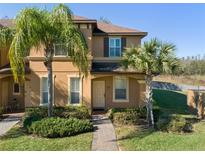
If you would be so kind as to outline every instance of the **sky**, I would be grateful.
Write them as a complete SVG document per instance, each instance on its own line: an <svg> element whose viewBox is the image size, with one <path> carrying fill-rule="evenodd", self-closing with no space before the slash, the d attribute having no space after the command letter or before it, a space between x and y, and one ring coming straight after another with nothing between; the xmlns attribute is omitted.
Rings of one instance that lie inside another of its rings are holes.
<svg viewBox="0 0 205 154"><path fill-rule="evenodd" d="M77 15L87 17L93 19L100 19L101 16L109 20L114 24L136 29L143 31L148 32L148 35L142 41L146 41L156 37L160 40L171 43L175 44L177 48L176 53L178 57L194 56L201 55L201 56L205 55L205 4L98 4L75 4L67 4L76 16ZM36 7L51 10L56 4L31 4L0 4L0 18L4 18L6 16L9 18L14 18L22 8L29 7Z"/></svg>

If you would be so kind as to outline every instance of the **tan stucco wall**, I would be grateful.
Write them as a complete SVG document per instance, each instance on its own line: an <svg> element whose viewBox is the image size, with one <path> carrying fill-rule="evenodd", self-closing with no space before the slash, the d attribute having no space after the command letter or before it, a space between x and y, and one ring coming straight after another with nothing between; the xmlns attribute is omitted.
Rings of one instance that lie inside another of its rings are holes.
<svg viewBox="0 0 205 154"><path fill-rule="evenodd" d="M9 63L8 53L9 49L9 48L5 49L0 49L0 66L3 66Z"/></svg>
<svg viewBox="0 0 205 154"><path fill-rule="evenodd" d="M104 57L104 36L93 36L93 49L92 47L93 51L93 57ZM122 36L126 38L126 47L137 46L141 44L141 37L139 36Z"/></svg>
<svg viewBox="0 0 205 154"><path fill-rule="evenodd" d="M89 26L89 28L82 28L80 29L84 37L88 47L88 49L91 53L92 49L92 38L93 40L92 33L92 27ZM34 48L30 51L30 56L35 57L43 57L44 55L44 50L43 46L39 48L38 49Z"/></svg>
<svg viewBox="0 0 205 154"><path fill-rule="evenodd" d="M79 73L77 72L60 72L54 71L53 73L54 79L53 77L54 93L54 104L57 106L63 106L68 105L68 88L70 88L68 85L68 79L71 74L73 74L77 75ZM40 80L42 76L46 76L47 72L32 72L29 77L30 78L31 90L31 100L30 102L26 102L26 107L35 106L41 105L40 104ZM84 102L88 105L86 106L90 106L91 92L90 86L91 84L91 80L89 80L88 78L83 80L83 91L82 89L83 95L82 93L83 98L83 102Z"/></svg>
<svg viewBox="0 0 205 154"><path fill-rule="evenodd" d="M105 81L105 107L106 109L113 108L121 108L134 107L143 106L145 105L143 100L144 96L145 88L145 84L141 83L138 82L143 79L143 76L138 76L137 78L139 79L134 78L131 76L127 75L127 76L129 80L129 102L114 102L113 99L113 77L116 75L112 75L112 76L101 77L93 79L93 81L98 81L102 80ZM97 89L93 89L91 90L95 90ZM96 96L91 96L94 97Z"/></svg>
<svg viewBox="0 0 205 154"><path fill-rule="evenodd" d="M68 61L54 61L53 64L53 75L54 95L54 101L55 105L59 106L63 106L68 105L68 91L70 87L69 88L68 78L72 77L73 76L79 76L79 73L77 68L73 66L72 62ZM46 77L47 75L47 71L42 61L30 61L31 74L26 76L30 80L31 100L30 102L26 102L26 107L35 106L41 105L40 104L40 81L41 77ZM84 78L82 83L83 85L82 93L83 101L84 102L89 106L90 106L91 98L91 80L89 75L87 78Z"/></svg>
<svg viewBox="0 0 205 154"><path fill-rule="evenodd" d="M5 77L7 78L0 79L0 106L8 104L8 102L14 100L12 99L16 99L19 107L19 109L24 109L24 85L20 85L20 94L13 94L13 83L14 85L13 77L11 76L9 77ZM2 91L7 91L8 93L8 99L7 97L6 102L3 103L4 92ZM8 84L8 88L6 89L2 89L5 87L2 87L3 82L7 82Z"/></svg>

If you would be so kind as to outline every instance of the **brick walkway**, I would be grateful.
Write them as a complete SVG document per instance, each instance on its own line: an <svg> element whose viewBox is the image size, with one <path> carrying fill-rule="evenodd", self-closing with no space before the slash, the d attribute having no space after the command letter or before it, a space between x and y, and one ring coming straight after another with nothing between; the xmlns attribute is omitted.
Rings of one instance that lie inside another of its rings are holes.
<svg viewBox="0 0 205 154"><path fill-rule="evenodd" d="M8 117L4 119L1 121L0 122L0 136L4 135L7 131L11 129L14 125L20 121L23 114L22 113L19 113L15 114L8 114Z"/></svg>
<svg viewBox="0 0 205 154"><path fill-rule="evenodd" d="M110 120L104 115L103 115L97 114L99 115L93 115L92 117L94 125L95 130L94 132L92 146L92 151L118 151L118 147L117 145L115 131L113 126Z"/></svg>

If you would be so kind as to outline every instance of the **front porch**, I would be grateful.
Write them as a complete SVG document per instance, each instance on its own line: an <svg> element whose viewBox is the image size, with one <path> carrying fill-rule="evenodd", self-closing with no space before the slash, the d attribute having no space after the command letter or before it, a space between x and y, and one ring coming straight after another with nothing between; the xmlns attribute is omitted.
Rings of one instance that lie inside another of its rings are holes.
<svg viewBox="0 0 205 154"><path fill-rule="evenodd" d="M25 106L24 99L24 84L19 84L14 82L13 77L11 71L11 69L9 65L6 65L0 69L0 108L6 113L12 113L22 111L24 111Z"/></svg>
<svg viewBox="0 0 205 154"><path fill-rule="evenodd" d="M145 88L144 75L139 74L125 73L109 73L105 74L96 73L98 74L93 74L92 77L93 77L91 83L92 87L91 92L91 105L93 110L99 110L97 111L107 110L111 108L129 108L141 106L144 106L144 96Z"/></svg>

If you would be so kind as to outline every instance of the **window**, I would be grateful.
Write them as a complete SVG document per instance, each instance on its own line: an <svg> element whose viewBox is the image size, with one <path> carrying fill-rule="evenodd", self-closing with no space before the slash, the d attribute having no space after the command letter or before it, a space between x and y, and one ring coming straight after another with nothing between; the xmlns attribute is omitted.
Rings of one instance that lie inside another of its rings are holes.
<svg viewBox="0 0 205 154"><path fill-rule="evenodd" d="M114 82L114 100L116 100L123 101L128 100L128 79L125 77L115 77Z"/></svg>
<svg viewBox="0 0 205 154"><path fill-rule="evenodd" d="M20 85L18 83L14 83L13 88L13 94L16 94L14 95L19 94L20 94Z"/></svg>
<svg viewBox="0 0 205 154"><path fill-rule="evenodd" d="M109 38L109 56L112 57L120 57L121 55L121 38Z"/></svg>
<svg viewBox="0 0 205 154"><path fill-rule="evenodd" d="M76 77L72 77L71 79L70 77L70 98L71 96L70 103L73 104L79 104L80 102L80 78Z"/></svg>
<svg viewBox="0 0 205 154"><path fill-rule="evenodd" d="M41 86L41 104L47 104L48 102L48 82L47 77L42 77Z"/></svg>
<svg viewBox="0 0 205 154"><path fill-rule="evenodd" d="M54 47L54 56L67 56L68 55L66 49L65 45L63 44L55 44Z"/></svg>

